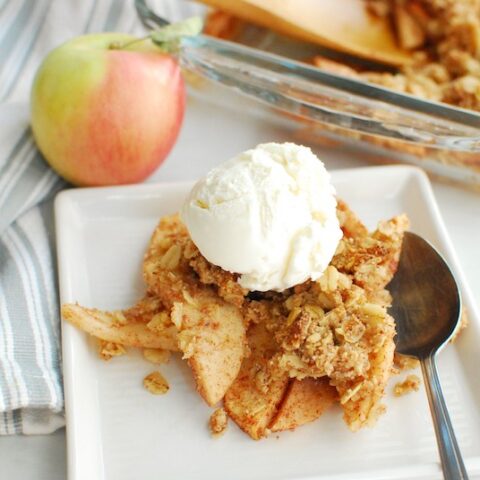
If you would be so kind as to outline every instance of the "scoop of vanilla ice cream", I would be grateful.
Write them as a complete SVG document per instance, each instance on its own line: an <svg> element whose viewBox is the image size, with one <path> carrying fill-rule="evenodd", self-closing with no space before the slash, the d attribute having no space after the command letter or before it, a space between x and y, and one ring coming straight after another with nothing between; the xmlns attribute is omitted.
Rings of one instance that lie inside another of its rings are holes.
<svg viewBox="0 0 480 480"><path fill-rule="evenodd" d="M330 181L330 177L323 164L309 148L290 143L266 143L240 154L212 170L194 186L182 207L181 216L194 243L207 260L225 270L240 274L239 285L249 290L265 291L270 290L281 291L310 279L314 280L320 277L332 258L342 234L336 214L335 190Z"/></svg>

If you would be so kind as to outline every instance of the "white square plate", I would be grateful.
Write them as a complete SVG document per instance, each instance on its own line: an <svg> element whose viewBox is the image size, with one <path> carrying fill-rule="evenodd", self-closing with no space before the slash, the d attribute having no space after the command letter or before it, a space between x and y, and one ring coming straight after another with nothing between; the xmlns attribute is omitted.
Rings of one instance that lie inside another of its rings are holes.
<svg viewBox="0 0 480 480"><path fill-rule="evenodd" d="M440 478L441 474L432 423L424 390L399 398L391 396L392 381L386 398L387 412L372 429L351 433L342 421L340 408L333 408L312 424L259 441L253 441L231 422L225 436L214 440L209 434L207 423L211 410L196 393L189 369L177 357L161 369L172 386L166 396L152 396L142 386L142 378L156 368L134 351L105 363L99 359L94 342L70 325L63 323L63 356L68 442L68 472L70 480L177 479L239 480L322 479L371 479ZM107 309L126 308L142 295L141 260L149 238L160 217L177 211L192 183L181 183L71 190L60 193L56 200L56 216L61 303L78 302L83 305ZM427 178L419 169L403 166L333 171L332 175L339 197L343 198L370 228L379 221L404 211L409 215L413 230L431 241L447 258L460 283L471 320L469 327L455 344L448 346L439 358L439 369L443 388L467 467L471 474L480 474L480 430L479 321L439 213Z"/></svg>

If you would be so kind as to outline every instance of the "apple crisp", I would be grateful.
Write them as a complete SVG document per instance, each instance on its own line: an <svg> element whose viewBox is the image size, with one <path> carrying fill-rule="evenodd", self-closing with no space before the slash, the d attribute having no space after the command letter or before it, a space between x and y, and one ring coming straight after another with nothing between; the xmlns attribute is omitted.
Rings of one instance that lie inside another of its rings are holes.
<svg viewBox="0 0 480 480"><path fill-rule="evenodd" d="M329 396L336 396L343 409L346 423L353 431L373 423L384 409L380 402L393 364L395 326L393 318L386 313L391 299L385 287L396 272L404 230L409 226L406 216L399 216L387 222L382 222L371 235L344 203L339 202L338 212L344 236L329 267L317 282L307 282L281 294L257 294L253 300L246 298L244 308L246 318L255 324L249 328L248 340L252 350L251 355L245 360L239 375L225 397L226 410L238 424L255 439L266 434L284 400L284 396L291 380L317 379L328 378L328 382L318 386L322 392L331 392L332 386L336 391Z"/></svg>
<svg viewBox="0 0 480 480"><path fill-rule="evenodd" d="M99 340L99 355L103 360L107 361L116 356L120 356L125 354L126 350L124 346L120 344L115 343L102 340Z"/></svg>
<svg viewBox="0 0 480 480"><path fill-rule="evenodd" d="M396 353L395 352L392 373L394 374L398 374L402 372L407 370L411 370L419 367L420 363L418 359Z"/></svg>
<svg viewBox="0 0 480 480"><path fill-rule="evenodd" d="M411 374L406 377L403 381L397 383L394 387L394 396L401 396L405 395L414 391L418 391L420 386L420 378L416 375Z"/></svg>
<svg viewBox="0 0 480 480"><path fill-rule="evenodd" d="M225 431L228 425L228 418L227 414L223 408L219 408L214 411L210 417L209 422L209 427L211 432L213 436L218 436L222 435Z"/></svg>
<svg viewBox="0 0 480 480"><path fill-rule="evenodd" d="M169 362L170 358L171 352L167 350L145 348L143 351L143 355L145 359L151 363L158 364L164 364Z"/></svg>
<svg viewBox="0 0 480 480"><path fill-rule="evenodd" d="M144 378L143 383L144 387L151 393L157 395L162 395L168 392L170 387L167 381L159 371L154 371L148 375Z"/></svg>
<svg viewBox="0 0 480 480"><path fill-rule="evenodd" d="M222 400L224 410L216 410L209 424L214 431L219 430L227 416L255 440L274 432L291 429L316 419L335 403L342 408L346 424L353 431L374 423L385 408L382 403L386 385L394 369L394 320L388 313L391 297L386 287L396 271L404 232L408 227L408 220L404 214L379 223L376 229L370 233L344 202L338 201L337 215L344 235L332 260L320 280L306 282L281 292L250 292L237 283L238 276L208 262L194 245L178 215L164 217L154 231L144 258L143 271L148 294L134 306L122 311L106 312L77 305L62 305L62 314L64 318L102 341L105 356L117 355L129 346L144 348L145 358L156 363L168 361L168 351L179 351L191 367L198 391L207 403L213 406ZM158 371L144 378L144 386L153 393L162 394L168 391L168 383Z"/></svg>

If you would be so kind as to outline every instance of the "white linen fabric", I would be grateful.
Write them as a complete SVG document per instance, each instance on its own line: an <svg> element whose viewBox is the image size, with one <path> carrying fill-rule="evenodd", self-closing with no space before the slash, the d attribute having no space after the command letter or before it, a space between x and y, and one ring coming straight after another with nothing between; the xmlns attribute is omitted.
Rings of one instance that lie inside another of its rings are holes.
<svg viewBox="0 0 480 480"><path fill-rule="evenodd" d="M64 425L60 339L60 323L56 269L52 204L55 194L68 185L51 170L36 147L29 128L29 113L26 104L35 72L47 52L72 37L85 33L108 31L118 31L144 35L145 30L137 16L132 0L0 0L0 434L43 434L52 432ZM173 22L199 12L200 6L181 0L150 0L149 5L161 16Z"/></svg>

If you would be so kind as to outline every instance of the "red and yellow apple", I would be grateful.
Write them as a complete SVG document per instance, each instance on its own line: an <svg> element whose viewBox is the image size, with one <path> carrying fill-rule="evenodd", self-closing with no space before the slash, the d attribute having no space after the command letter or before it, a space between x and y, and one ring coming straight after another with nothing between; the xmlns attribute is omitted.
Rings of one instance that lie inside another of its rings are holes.
<svg viewBox="0 0 480 480"><path fill-rule="evenodd" d="M163 53L149 41L135 42L132 36L120 34L92 34L73 39L50 52L41 65L34 80L31 97L31 125L38 147L50 165L63 177L75 185L109 185L139 182L149 176L163 161L175 143L182 122L185 105L185 89L180 69L174 58Z"/></svg>

